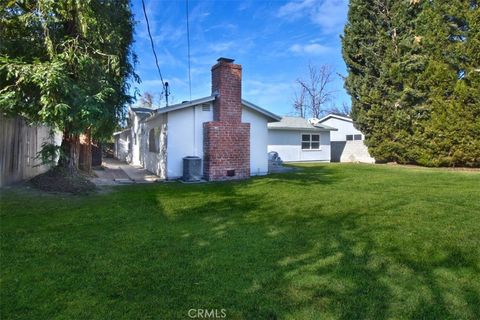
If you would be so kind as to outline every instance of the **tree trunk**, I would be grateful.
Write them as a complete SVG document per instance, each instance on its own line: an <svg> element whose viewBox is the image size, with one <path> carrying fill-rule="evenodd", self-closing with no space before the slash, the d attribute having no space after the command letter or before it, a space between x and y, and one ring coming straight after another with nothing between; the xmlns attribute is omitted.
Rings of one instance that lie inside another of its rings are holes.
<svg viewBox="0 0 480 320"><path fill-rule="evenodd" d="M91 131L89 127L80 137L80 144L79 165L79 169L86 172L90 174L92 170L92 148Z"/></svg>
<svg viewBox="0 0 480 320"><path fill-rule="evenodd" d="M78 172L79 152L79 139L78 135L68 133L68 130L65 130L63 136L61 145L61 149L62 153L58 165L61 167L65 168L68 173L72 175L76 174Z"/></svg>

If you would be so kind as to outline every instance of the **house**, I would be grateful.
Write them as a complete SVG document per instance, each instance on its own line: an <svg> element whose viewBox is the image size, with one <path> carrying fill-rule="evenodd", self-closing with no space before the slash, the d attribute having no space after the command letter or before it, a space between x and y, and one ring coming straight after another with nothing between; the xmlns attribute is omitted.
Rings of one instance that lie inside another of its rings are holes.
<svg viewBox="0 0 480 320"><path fill-rule="evenodd" d="M364 135L359 130L354 127L353 121L349 116L335 113L331 113L326 116L318 120L318 123L327 126L337 128L337 130L332 132L330 137L331 141L331 162L352 162L375 163L375 159L370 156L368 149L364 142Z"/></svg>
<svg viewBox="0 0 480 320"><path fill-rule="evenodd" d="M336 129L332 127L307 120L301 117L284 117L278 122L268 123L268 152L277 152L281 159L286 162L307 161L321 161L330 162L331 154L330 145L331 135Z"/></svg>
<svg viewBox="0 0 480 320"><path fill-rule="evenodd" d="M232 59L220 58L212 68L212 92L210 96L154 110L131 109L130 118L130 127L123 131L115 133L115 153L117 158L142 167L164 179L175 179L183 176L183 157L196 156L202 158L202 174L206 180L219 180L242 179L254 175L263 175L268 173L268 155L267 151L268 137L267 123L281 120L278 116L252 103L242 99L242 65L234 64Z"/></svg>

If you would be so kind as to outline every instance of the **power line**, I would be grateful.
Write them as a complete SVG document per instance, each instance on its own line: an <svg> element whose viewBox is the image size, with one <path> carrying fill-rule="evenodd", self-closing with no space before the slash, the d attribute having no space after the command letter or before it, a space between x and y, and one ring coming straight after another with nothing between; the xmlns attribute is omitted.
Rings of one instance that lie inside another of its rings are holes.
<svg viewBox="0 0 480 320"><path fill-rule="evenodd" d="M151 45L152 50L155 60L156 65L160 78L165 96L166 102L167 107L168 105L168 97L169 93L168 86L168 82L166 83L164 82L160 67L159 65L157 56L153 40L151 33L149 21L146 10L144 0L142 0L142 5L143 11L147 26L147 29Z"/></svg>
<svg viewBox="0 0 480 320"><path fill-rule="evenodd" d="M188 68L189 84L189 88L190 100L192 100L191 87L191 64L190 45L190 41L189 22L189 0L186 0L186 4L187 30L187 37L188 57Z"/></svg>

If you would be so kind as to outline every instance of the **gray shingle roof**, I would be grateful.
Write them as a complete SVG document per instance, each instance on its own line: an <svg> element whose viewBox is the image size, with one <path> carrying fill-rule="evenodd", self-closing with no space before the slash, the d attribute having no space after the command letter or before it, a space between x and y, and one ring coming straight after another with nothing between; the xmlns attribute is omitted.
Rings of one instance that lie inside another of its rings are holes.
<svg viewBox="0 0 480 320"><path fill-rule="evenodd" d="M273 122L268 124L268 130L289 130L310 131L335 131L338 129L321 124L313 125L307 120L301 117L294 117L288 116L290 117L284 117L278 122Z"/></svg>

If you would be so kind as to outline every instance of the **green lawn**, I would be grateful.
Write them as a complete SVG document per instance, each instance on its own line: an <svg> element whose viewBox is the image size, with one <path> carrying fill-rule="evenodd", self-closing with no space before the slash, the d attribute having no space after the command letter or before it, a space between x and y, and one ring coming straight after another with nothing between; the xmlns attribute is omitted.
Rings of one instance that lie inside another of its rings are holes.
<svg viewBox="0 0 480 320"><path fill-rule="evenodd" d="M112 192L86 196L41 195L17 189L3 190L1 202L1 319L188 319L188 309L226 309L227 319L474 319L480 317L480 173L363 165L302 165L304 170L290 174L274 175L240 182L197 184L171 183L117 187Z"/></svg>

